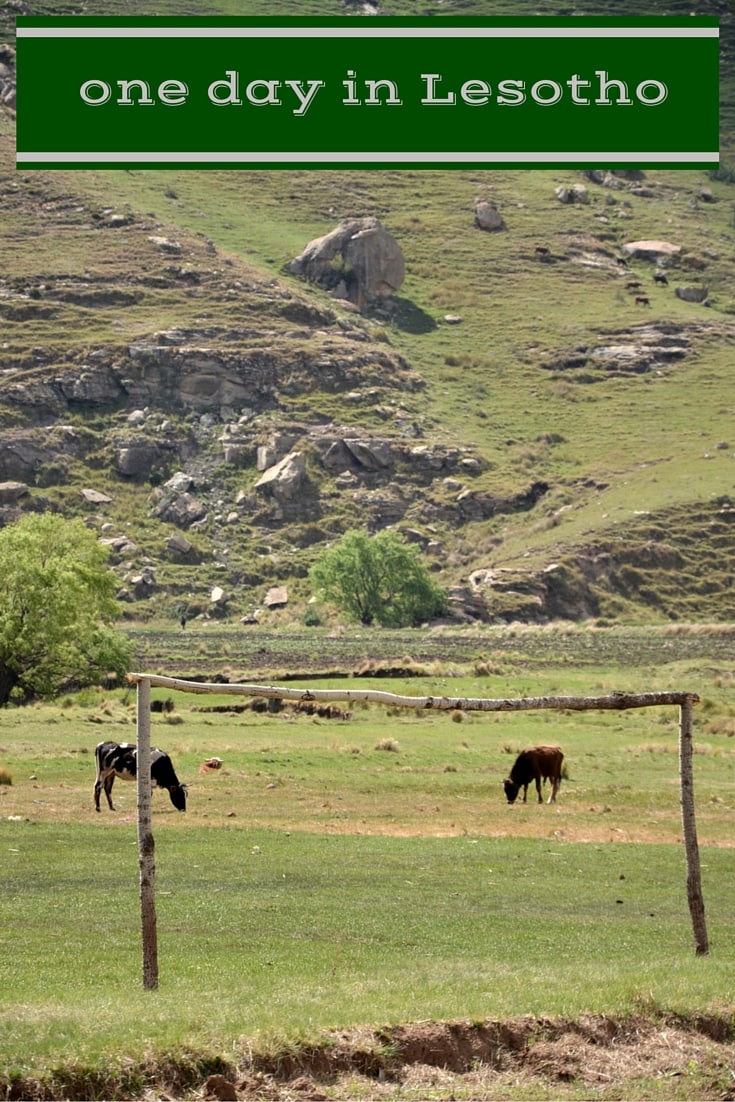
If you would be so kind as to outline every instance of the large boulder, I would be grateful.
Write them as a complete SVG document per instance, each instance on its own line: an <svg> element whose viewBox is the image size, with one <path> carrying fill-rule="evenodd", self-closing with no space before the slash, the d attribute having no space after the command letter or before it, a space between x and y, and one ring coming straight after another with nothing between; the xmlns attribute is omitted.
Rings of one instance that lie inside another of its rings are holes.
<svg viewBox="0 0 735 1102"><path fill-rule="evenodd" d="M282 501L288 501L296 499L302 494L308 481L306 470L305 456L300 452L295 452L288 455L278 463L267 469L255 485L255 489Z"/></svg>
<svg viewBox="0 0 735 1102"><path fill-rule="evenodd" d="M675 293L678 298L684 301L697 304L706 302L708 294L708 288L699 286L676 286Z"/></svg>
<svg viewBox="0 0 735 1102"><path fill-rule="evenodd" d="M476 198L474 206L474 225L480 229L487 231L499 231L505 229L505 225L502 217L495 204L487 200Z"/></svg>
<svg viewBox="0 0 735 1102"><path fill-rule="evenodd" d="M28 485L22 482L13 480L0 483L0 505L15 504L23 497L29 493L29 489Z"/></svg>
<svg viewBox="0 0 735 1102"><path fill-rule="evenodd" d="M336 295L354 303L361 309L377 299L395 294L401 287L405 274L404 258L395 239L381 224L376 217L345 220L325 236L312 240L288 266L288 270L303 278L326 287Z"/></svg>
<svg viewBox="0 0 735 1102"><path fill-rule="evenodd" d="M194 524L204 520L207 514L207 509L205 504L190 493L186 492L182 494L166 494L152 512L152 515L181 529L188 529Z"/></svg>
<svg viewBox="0 0 735 1102"><path fill-rule="evenodd" d="M621 247L624 254L632 258L658 263L675 260L681 253L681 247L670 242L659 240L641 240L626 243Z"/></svg>

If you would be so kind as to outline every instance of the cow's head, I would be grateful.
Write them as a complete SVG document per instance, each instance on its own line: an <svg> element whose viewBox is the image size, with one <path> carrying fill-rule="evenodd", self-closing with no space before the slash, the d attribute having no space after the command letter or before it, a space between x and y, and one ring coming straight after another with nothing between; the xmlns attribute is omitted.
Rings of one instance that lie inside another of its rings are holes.
<svg viewBox="0 0 735 1102"><path fill-rule="evenodd" d="M508 778L503 783L505 793L508 803L514 803L517 797L519 790L519 786L512 779Z"/></svg>
<svg viewBox="0 0 735 1102"><path fill-rule="evenodd" d="M171 801L176 809L183 812L186 811L187 791L187 785L183 784L173 785L169 790Z"/></svg>

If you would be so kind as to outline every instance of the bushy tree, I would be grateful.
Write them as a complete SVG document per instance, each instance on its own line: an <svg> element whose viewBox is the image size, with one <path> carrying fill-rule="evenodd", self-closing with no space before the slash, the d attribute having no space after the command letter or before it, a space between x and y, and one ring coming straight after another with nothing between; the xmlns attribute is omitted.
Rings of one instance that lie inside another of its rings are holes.
<svg viewBox="0 0 735 1102"><path fill-rule="evenodd" d="M7 703L13 690L25 697L54 695L69 679L84 685L109 670L123 675L129 667L131 647L127 639L112 627L118 611L115 599L116 579L107 564L107 551L81 521L69 521L54 515L29 515L0 531L0 705Z"/></svg>
<svg viewBox="0 0 735 1102"><path fill-rule="evenodd" d="M445 593L433 580L416 545L405 544L398 533L386 529L373 536L351 529L331 548L325 550L311 569L310 577L317 594L324 600L334 603L345 615L366 625L374 623L384 626L411 626L441 614L445 607Z"/></svg>

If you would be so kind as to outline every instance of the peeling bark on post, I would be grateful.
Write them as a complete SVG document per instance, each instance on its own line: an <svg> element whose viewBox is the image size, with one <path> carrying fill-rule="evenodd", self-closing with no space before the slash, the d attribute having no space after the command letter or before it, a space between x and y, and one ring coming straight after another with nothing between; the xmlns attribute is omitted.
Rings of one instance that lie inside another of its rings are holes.
<svg viewBox="0 0 735 1102"><path fill-rule="evenodd" d="M236 695L280 699L301 702L344 702L357 703L372 702L394 707L404 707L427 710L451 711L458 709L466 711L520 711L546 709L589 710L622 710L662 705L680 705L686 700L698 701L697 695L674 691L643 693L615 692L599 697L578 697L556 696L494 699L438 696L415 697L368 689L330 690L315 690L253 684L196 682L154 674L131 673L126 676L131 683L146 679L150 684L165 688L198 694Z"/></svg>
<svg viewBox="0 0 735 1102"><path fill-rule="evenodd" d="M151 680L143 679L138 682L137 699L137 786L138 808L138 834L143 971L143 987L150 991L158 987L157 933L155 902L155 878L154 841L151 825L151 779L150 760L151 754L150 733L151 729L150 692Z"/></svg>
<svg viewBox="0 0 735 1102"><path fill-rule="evenodd" d="M693 698L690 696L680 704L680 736L679 747L682 820L687 870L687 895L693 930L696 955L706 955L709 951L704 904L701 885L701 873L696 825L693 778L692 715Z"/></svg>

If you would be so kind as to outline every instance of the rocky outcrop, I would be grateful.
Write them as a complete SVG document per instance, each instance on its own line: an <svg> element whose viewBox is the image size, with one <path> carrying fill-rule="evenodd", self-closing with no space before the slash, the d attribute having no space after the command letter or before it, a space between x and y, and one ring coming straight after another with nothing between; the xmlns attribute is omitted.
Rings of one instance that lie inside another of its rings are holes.
<svg viewBox="0 0 735 1102"><path fill-rule="evenodd" d="M609 341L592 345L586 344L567 349L559 358L545 360L542 365L545 369L567 373L586 382L592 382L616 375L642 374L669 366L692 354L694 341L704 332L704 327L696 323L683 324L663 321L657 321L623 329L609 334Z"/></svg>
<svg viewBox="0 0 735 1102"><path fill-rule="evenodd" d="M396 240L381 224L376 217L345 220L329 233L308 243L300 255L287 266L289 271L332 292L336 297L344 298L354 303L361 309L378 299L397 293L403 282L405 274L404 258Z"/></svg>
<svg viewBox="0 0 735 1102"><path fill-rule="evenodd" d="M697 286L676 286L675 293L678 298L689 303L702 304L706 302L708 295L708 288Z"/></svg>
<svg viewBox="0 0 735 1102"><path fill-rule="evenodd" d="M288 334L285 342L274 341L266 326L256 329L174 329L157 332L124 348L104 348L62 364L47 378L8 379L3 386L3 399L37 422L60 417L71 407L111 408L125 404L133 414L159 406L163 394L169 409L221 412L239 408L273 409L280 389L292 396L322 391L332 393L370 386L396 386L413 391L423 387L423 381L388 344L372 344L362 330L358 339L351 330L337 325L333 331L301 330Z"/></svg>
<svg viewBox="0 0 735 1102"><path fill-rule="evenodd" d="M652 262L657 264L675 259L680 256L682 250L680 246L661 240L641 240L625 243L622 247L623 254L632 258Z"/></svg>

